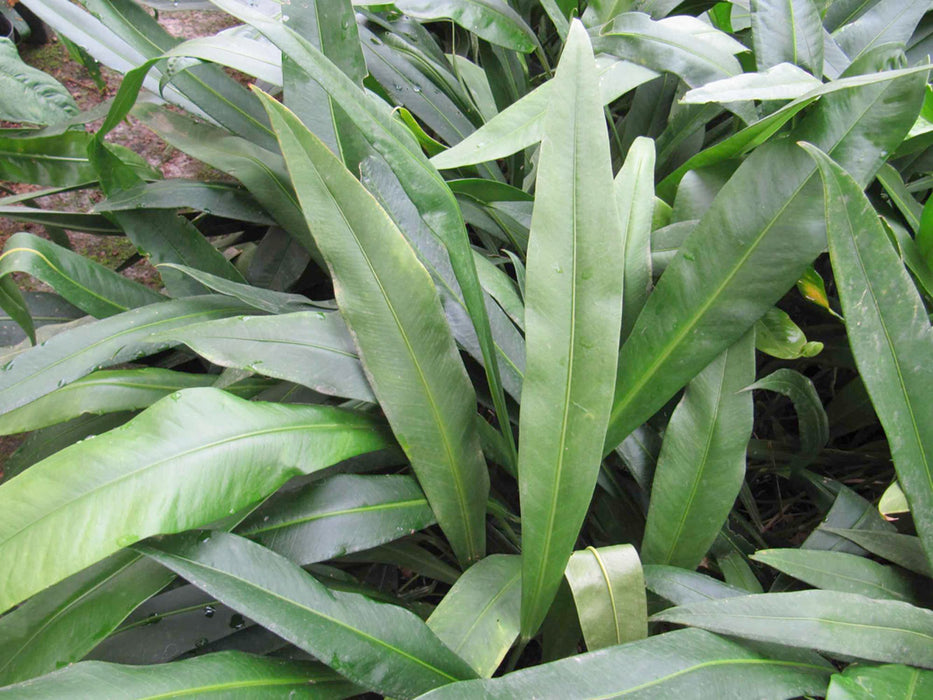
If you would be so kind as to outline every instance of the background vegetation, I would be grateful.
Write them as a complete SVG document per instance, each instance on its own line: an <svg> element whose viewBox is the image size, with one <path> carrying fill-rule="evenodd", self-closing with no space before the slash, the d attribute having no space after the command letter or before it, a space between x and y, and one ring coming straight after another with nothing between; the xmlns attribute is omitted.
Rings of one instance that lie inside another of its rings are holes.
<svg viewBox="0 0 933 700"><path fill-rule="evenodd" d="M0 434L21 437L1 465L0 524L0 697L351 697L369 692L395 698L552 697L925 697L933 691L933 408L933 203L933 94L928 83L933 24L928 1L460 0L377 3L332 0L172 2L26 0L29 8L57 33L72 62L57 78L20 60L14 42L0 38L0 179L8 184L0 215L19 223L0 256ZM208 36L179 38L165 20L176 9L209 13ZM85 102L89 89L111 98Z"/></svg>

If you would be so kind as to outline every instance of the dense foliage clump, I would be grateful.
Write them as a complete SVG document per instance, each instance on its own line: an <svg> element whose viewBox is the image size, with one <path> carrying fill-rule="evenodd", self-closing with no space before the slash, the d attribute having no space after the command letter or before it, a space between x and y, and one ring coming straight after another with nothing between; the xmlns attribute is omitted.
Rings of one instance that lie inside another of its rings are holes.
<svg viewBox="0 0 933 700"><path fill-rule="evenodd" d="M165 32L152 13L204 3L24 0L93 73L102 64L125 75L107 109L81 110L61 83L18 60L14 43L0 38L0 109L0 178L22 189L0 201L0 216L45 227L10 236L0 256L0 435L29 434L2 465L0 513L0 697L338 697L375 693L394 698L924 697L933 693L933 329L933 103L927 59L933 44L927 0L765 0L734 2L464 0L395 2L210 0L235 26L184 43ZM126 118L138 121L217 177L168 179L107 136ZM72 250L68 231L127 238L136 252L114 270ZM90 211L49 207L45 198L76 191L98 193ZM123 272L142 258L156 268L158 284L143 285ZM23 272L52 291L22 291Z"/></svg>

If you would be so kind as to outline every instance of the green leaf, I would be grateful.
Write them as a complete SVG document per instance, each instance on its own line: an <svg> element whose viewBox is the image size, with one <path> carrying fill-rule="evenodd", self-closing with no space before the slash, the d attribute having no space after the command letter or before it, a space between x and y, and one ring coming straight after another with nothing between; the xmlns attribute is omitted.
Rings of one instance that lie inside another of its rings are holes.
<svg viewBox="0 0 933 700"><path fill-rule="evenodd" d="M857 594L876 599L897 600L912 603L917 603L915 582L897 570L861 556L843 552L797 549L772 549L757 551L751 558L767 565L817 588Z"/></svg>
<svg viewBox="0 0 933 700"><path fill-rule="evenodd" d="M287 17L282 17L288 26L307 39L359 86L368 73L353 8L350 0L305 0L290 8ZM338 156L350 167L355 169L355 163L360 157L360 138L351 120L332 99L324 86L311 79L298 63L289 56L280 54L284 81L284 104L291 110ZM275 53L277 47L269 45Z"/></svg>
<svg viewBox="0 0 933 700"><path fill-rule="evenodd" d="M878 666L850 665L841 673L832 676L827 694L827 700L870 700L874 698L889 698L901 700L920 700L933 694L933 672L896 664Z"/></svg>
<svg viewBox="0 0 933 700"><path fill-rule="evenodd" d="M667 564L694 570L706 554L726 520L744 480L746 449L753 427L753 407L751 397L741 391L755 375L753 334L749 333L714 361L691 381L672 415L664 437L652 486L650 503L641 552L643 560L650 564Z"/></svg>
<svg viewBox="0 0 933 700"><path fill-rule="evenodd" d="M170 340L174 343L183 343L214 364L246 370L260 374L301 384L323 394L374 402L375 398L364 373L351 336L340 314L336 312L306 311L272 316L245 316L193 324L156 336L155 340Z"/></svg>
<svg viewBox="0 0 933 700"><path fill-rule="evenodd" d="M80 660L120 624L135 607L165 586L174 576L157 564L130 552L120 552L36 595L13 611L0 618L0 685L14 683L47 673Z"/></svg>
<svg viewBox="0 0 933 700"><path fill-rule="evenodd" d="M627 338L646 301L652 285L651 252L651 233L654 204L654 185L655 153L654 144L649 138L637 137L632 144L623 165L615 179L614 188L623 233L624 249L622 340Z"/></svg>
<svg viewBox="0 0 933 700"><path fill-rule="evenodd" d="M571 589L587 648L590 651L639 640L647 636L647 608L644 577L637 551L630 545L616 545L598 548L592 547L574 552L568 563L565 575Z"/></svg>
<svg viewBox="0 0 933 700"><path fill-rule="evenodd" d="M701 87L690 90L681 101L686 104L722 103L757 100L763 101L793 99L806 95L822 85L821 81L802 69L790 63L780 63L760 73L746 73L725 79L709 82Z"/></svg>
<svg viewBox="0 0 933 700"><path fill-rule="evenodd" d="M249 193L232 185L180 179L170 179L161 181L144 183L116 194L93 207L94 212L105 212L131 210L140 208L153 209L191 209L215 216L264 225L271 225L273 220Z"/></svg>
<svg viewBox="0 0 933 700"><path fill-rule="evenodd" d="M44 209L22 206L0 206L0 216L16 221L21 221L53 227L59 227L77 231L109 235L122 234L122 230L103 216L73 212Z"/></svg>
<svg viewBox="0 0 933 700"><path fill-rule="evenodd" d="M698 699L708 697L709 688L715 688L717 698L733 700L755 697L774 699L822 694L833 667L795 658L775 658L773 654L763 655L737 643L697 630L681 630L548 663L493 679L452 684L426 695L423 700L470 700L479 697L495 700L538 697L563 697L587 700L623 697L641 700L663 697Z"/></svg>
<svg viewBox="0 0 933 700"><path fill-rule="evenodd" d="M28 233L22 232L15 234L8 239L0 256L0 277L15 272L25 272L49 285L64 298L87 313L99 318L107 317L133 308L167 300L164 296L89 259L51 242Z"/></svg>
<svg viewBox="0 0 933 700"><path fill-rule="evenodd" d="M209 523L260 501L293 476L316 471L346 458L389 446L384 430L371 419L329 407L280 405L248 402L218 390L202 388L176 393L159 401L124 427L95 438L88 438L46 459L0 486L0 610L4 610L46 587L143 538L154 534L176 532ZM66 539L55 535L66 530L72 535ZM222 414L223 422L211 419Z"/></svg>
<svg viewBox="0 0 933 700"><path fill-rule="evenodd" d="M554 81L548 81L507 107L472 134L456 145L431 159L431 163L438 169L451 169L498 159L515 153L540 141L543 133L544 121L554 88ZM597 60L597 68L600 72L600 92L603 103L607 104L623 94L648 81L658 77L658 72L613 57L601 56Z"/></svg>
<svg viewBox="0 0 933 700"><path fill-rule="evenodd" d="M51 76L23 62L20 58L15 45L9 38L1 37L0 43L0 119L19 123L48 124L66 119L79 111L74 99L65 87Z"/></svg>
<svg viewBox="0 0 933 700"><path fill-rule="evenodd" d="M482 677L491 677L520 633L520 592L521 564L518 556L493 555L483 559L462 575L444 597L427 620L428 626L447 646L467 662Z"/></svg>
<svg viewBox="0 0 933 700"><path fill-rule="evenodd" d="M250 307L234 299L212 295L157 303L119 314L97 322L79 326L58 334L42 344L19 353L0 368L0 415L24 405L98 369L127 362L171 347L171 342L151 340L154 334L192 323L226 317L250 311Z"/></svg>
<svg viewBox="0 0 933 700"><path fill-rule="evenodd" d="M928 71L925 67L888 71L864 75L859 75L833 81L826 83L730 136L691 157L657 185L658 195L666 201L673 201L673 196L681 179L691 170L719 163L749 151L765 142L804 108L826 95L847 91L900 78L914 73Z"/></svg>
<svg viewBox="0 0 933 700"><path fill-rule="evenodd" d="M545 135L539 160L535 202L527 260L526 305L526 367L520 419L519 478L522 524L522 636L529 639L538 630L556 593L593 494L601 457L598 444L603 438L610 403L621 319L622 279L610 262L622 259L622 244L614 202L608 137L598 97L595 64L583 24L574 21L557 73L556 85L545 122Z"/></svg>
<svg viewBox="0 0 933 700"><path fill-rule="evenodd" d="M164 262L161 267L169 267L184 273L210 289L224 295L236 298L253 308L273 314L286 314L309 310L318 306L305 296L298 294L292 294L256 286L234 282L228 279L211 274L198 269Z"/></svg>
<svg viewBox="0 0 933 700"><path fill-rule="evenodd" d="M434 21L442 19L450 19L482 39L509 49L525 53L533 51L537 45L537 39L532 31L515 11L503 0L395 0L395 6L402 12L412 17L425 21Z"/></svg>
<svg viewBox="0 0 933 700"><path fill-rule="evenodd" d="M0 689L0 696L25 700L51 700L68 697L102 697L105 688L107 700L153 700L170 697L215 695L220 692L230 697L273 698L287 696L312 700L336 700L355 694L358 690L335 673L316 663L267 658L231 651L227 651L172 663L147 666L129 666L93 661L79 663L34 680Z"/></svg>
<svg viewBox="0 0 933 700"><path fill-rule="evenodd" d="M643 13L629 12L617 15L612 24L603 30L595 44L596 49L659 72L674 73L690 87L697 88L710 82L742 74L741 65L733 54L747 49L727 35L693 17L681 16L655 21ZM729 105L746 122L755 121L755 111L747 105Z"/></svg>
<svg viewBox="0 0 933 700"><path fill-rule="evenodd" d="M237 533L253 540L301 565L314 563L375 547L410 534L434 523L434 516L422 491L411 477L400 475L382 476L339 475L273 497L244 521L237 529Z"/></svg>
<svg viewBox="0 0 933 700"><path fill-rule="evenodd" d="M317 82L327 86L328 93L353 121L371 148L383 157L397 177L402 188L415 204L423 221L434 237L445 247L480 347L486 376L503 434L511 447L513 439L508 427L508 417L495 347L481 286L476 273L470 241L454 197L441 176L425 157L417 143L405 126L393 118L387 105L368 96L310 43L281 24L233 0L214 0L215 4L241 20L249 22L293 59Z"/></svg>
<svg viewBox="0 0 933 700"><path fill-rule="evenodd" d="M748 390L763 389L776 392L791 399L798 417L800 448L800 454L794 466L806 466L829 441L829 422L821 400L811 380L798 372L787 368L781 368L748 386Z"/></svg>
<svg viewBox="0 0 933 700"><path fill-rule="evenodd" d="M918 537L890 531L878 531L862 529L849 529L821 526L821 529L855 543L861 548L911 571L929 577L933 577L933 571L925 555L924 550Z"/></svg>
<svg viewBox="0 0 933 700"><path fill-rule="evenodd" d="M156 107L150 104L140 104L134 110L134 115L164 140L188 155L238 179L271 216L312 255L320 258L302 215L281 155L212 125L198 122L164 108ZM134 188L116 196L128 196Z"/></svg>
<svg viewBox="0 0 933 700"><path fill-rule="evenodd" d="M806 147L819 166L823 181L829 249L846 323L848 338L858 369L887 436L899 482L910 503L915 525L929 559L933 560L933 417L926 405L933 389L933 331L922 299L886 236L871 205L856 182L840 166L812 147Z"/></svg>
<svg viewBox="0 0 933 700"><path fill-rule="evenodd" d="M787 313L777 307L773 307L760 319L755 323L755 341L756 349L773 357L788 360L798 359L802 357L813 357L823 350L823 342L809 342L802 330L791 318Z"/></svg>
<svg viewBox="0 0 933 700"><path fill-rule="evenodd" d="M68 187L86 185L97 181L97 175L87 156L87 147L94 135L85 132L70 131L54 136L34 136L27 138L0 135L0 177L4 181L19 182L52 187ZM143 177L158 178L158 174L149 167L142 158L128 149L108 144L107 148L116 154Z"/></svg>
<svg viewBox="0 0 933 700"><path fill-rule="evenodd" d="M189 373L157 368L143 368L130 370L106 370L95 372L0 416L0 434L4 435L20 433L39 429L67 421L85 414L101 414L142 409L171 393L189 388L210 386L216 379L215 375Z"/></svg>
<svg viewBox="0 0 933 700"><path fill-rule="evenodd" d="M295 564L249 540L221 532L206 534L193 533L142 545L138 549L231 607L320 659L352 681L374 691L400 698L411 698L439 686L475 675L467 664L446 647L418 617L401 607L377 603L360 594L331 591Z"/></svg>
<svg viewBox="0 0 933 700"><path fill-rule="evenodd" d="M733 586L703 574L678 567L662 565L645 565L643 568L646 587L654 593L677 605L684 605L689 603L747 595L748 591Z"/></svg>
<svg viewBox="0 0 933 700"><path fill-rule="evenodd" d="M821 77L823 73L823 29L819 9L815 0L751 0L751 29L756 65L760 71L785 62L798 65L814 76Z"/></svg>
<svg viewBox="0 0 933 700"><path fill-rule="evenodd" d="M832 37L853 62L873 49L888 44L906 44L923 16L928 9L923 2L904 2L900 0L880 0L871 4L869 8L856 19L832 31Z"/></svg>
<svg viewBox="0 0 933 700"><path fill-rule="evenodd" d="M475 426L475 395L448 329L433 283L400 231L365 188L293 114L266 95L264 100L303 206L308 225L332 272L338 305L354 337L374 391L414 469L441 526L463 564L482 558L485 546L485 505L489 481Z"/></svg>
<svg viewBox="0 0 933 700"><path fill-rule="evenodd" d="M614 448L624 437L666 403L675 392L755 323L795 282L825 247L825 230L815 177L816 168L799 155L792 139L759 147L736 171L680 249L653 291L630 337L621 349L615 399L606 450ZM867 183L886 155L902 140L920 107L924 75L908 76L826 96L792 133L793 138L817 139L822 147L831 151L856 173L860 182ZM737 207L734 202L756 202L756 207Z"/></svg>
<svg viewBox="0 0 933 700"><path fill-rule="evenodd" d="M761 594L698 603L669 609L653 616L651 620L693 626L724 634L794 647L811 648L834 654L884 662L901 662L926 668L933 668L933 611L900 602L870 599L859 595L829 591L812 590L802 592Z"/></svg>

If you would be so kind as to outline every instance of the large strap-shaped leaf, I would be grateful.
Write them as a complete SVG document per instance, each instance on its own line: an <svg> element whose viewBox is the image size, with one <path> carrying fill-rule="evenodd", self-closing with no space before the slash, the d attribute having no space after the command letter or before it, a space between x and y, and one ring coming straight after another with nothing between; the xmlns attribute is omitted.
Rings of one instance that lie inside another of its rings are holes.
<svg viewBox="0 0 933 700"><path fill-rule="evenodd" d="M219 390L203 388L179 392L159 401L124 427L74 445L46 459L0 486L0 610L5 610L46 587L149 535L180 531L210 523L260 501L292 476L320 469L352 456L389 446L389 440L380 424L369 418L329 407L268 404L244 401Z"/></svg>
<svg viewBox="0 0 933 700"><path fill-rule="evenodd" d="M725 348L733 343L797 281L806 268L826 246L815 165L810 165L791 140L761 146L742 164L720 192L660 279L620 354L616 393L606 450L610 450L653 413ZM922 98L923 75L907 75L894 80L827 95L791 134L794 138L811 140L834 155L855 173L858 182L867 183L886 156L900 143L915 119ZM736 202L756 202L754 207L735 207Z"/></svg>
<svg viewBox="0 0 933 700"><path fill-rule="evenodd" d="M933 611L900 602L870 599L860 595L830 591L812 590L803 592L759 594L697 603L669 609L653 616L652 620L689 625L728 635L810 649L876 661L905 663L926 668L933 668Z"/></svg>
<svg viewBox="0 0 933 700"><path fill-rule="evenodd" d="M757 70L763 70L787 61L799 66L818 78L823 75L823 29L819 11L814 0L751 0L752 36Z"/></svg>
<svg viewBox="0 0 933 700"><path fill-rule="evenodd" d="M225 126L234 133L264 147L273 147L274 141L259 104L246 89L218 66L203 64L171 76L172 87L196 104L196 114L206 113L210 119ZM155 59L181 42L179 38L172 36L151 14L132 0L83 0L83 4L107 27L109 35L123 39L148 59Z"/></svg>
<svg viewBox="0 0 933 700"><path fill-rule="evenodd" d="M281 23L271 19L236 0L213 0L217 6L256 28L300 65L315 81L325 86L333 101L341 107L352 120L370 147L386 160L399 180L403 190L410 196L433 235L445 246L478 339L487 379L502 431L510 446L513 442L494 344L481 286L476 271L469 239L455 198L436 169L431 165L406 127L392 117L388 105L363 93L354 82L310 43Z"/></svg>
<svg viewBox="0 0 933 700"><path fill-rule="evenodd" d="M166 300L161 294L123 276L98 263L49 241L21 231L9 238L0 257L0 277L16 272L25 272L49 285L68 301L90 314L99 318L110 316L132 308Z"/></svg>
<svg viewBox="0 0 933 700"><path fill-rule="evenodd" d="M654 142L644 137L639 137L632 143L623 165L615 179L614 186L624 243L624 300L622 322L622 341L627 338L648 297L652 283L651 252L651 232L654 207L654 183L655 155Z"/></svg>
<svg viewBox="0 0 933 700"><path fill-rule="evenodd" d="M273 316L245 316L189 325L160 336L184 344L214 364L242 369L304 385L322 394L374 402L375 398L364 373L351 336L341 316L337 312L307 311Z"/></svg>
<svg viewBox="0 0 933 700"><path fill-rule="evenodd" d="M142 409L171 393L189 388L211 386L217 379L216 375L188 373L158 368L148 367L129 370L100 370L66 385L27 404L0 416L0 435L16 434L36 430L70 420L85 414L100 414Z"/></svg>
<svg viewBox="0 0 933 700"><path fill-rule="evenodd" d="M434 524L435 518L423 493L413 478L403 475L379 476L339 475L273 497L237 527L237 533L253 540L301 565L314 563L379 546Z"/></svg>
<svg viewBox="0 0 933 700"><path fill-rule="evenodd" d="M485 546L485 503L488 490L488 475L482 455L475 423L475 395L446 323L433 282L402 234L372 196L333 154L289 110L262 94L304 210L308 225L332 273L338 305L354 337L373 389L415 471L441 526L463 564L482 558Z"/></svg>
<svg viewBox="0 0 933 700"><path fill-rule="evenodd" d="M715 688L716 697L725 700L742 700L752 697L776 699L823 693L832 668L829 664L817 665L808 659L765 656L737 643L697 630L682 630L545 664L492 679L453 684L427 694L423 700L471 700L480 697L490 700L511 700L515 698L560 697L578 700L600 700L619 697L647 700L655 698L705 698L710 688Z"/></svg>
<svg viewBox="0 0 933 700"><path fill-rule="evenodd" d="M248 192L232 184L181 179L169 179L155 182L148 182L120 193L95 205L92 211L105 212L127 210L140 208L169 209L191 209L215 216L264 225L271 225L274 221Z"/></svg>
<svg viewBox="0 0 933 700"><path fill-rule="evenodd" d="M227 533L213 532L208 535L194 533L139 546L139 550L211 594L219 600L317 657L351 680L373 691L399 698L411 698L437 687L459 680L476 677L470 667L442 643L419 618L404 608L375 602L360 594L331 591L295 564L253 542Z"/></svg>
<svg viewBox="0 0 933 700"><path fill-rule="evenodd" d="M706 554L726 520L744 480L747 443L751 435L753 423L753 407L751 394L742 391L755 376L754 333L750 332L715 360L691 381L672 415L664 437L652 487L650 504L642 547L642 557L646 563L672 565L694 570Z"/></svg>
<svg viewBox="0 0 933 700"><path fill-rule="evenodd" d="M859 371L888 439L899 482L909 501L915 524L929 559L933 562L933 416L928 401L933 391L933 333L923 300L886 235L871 204L863 194L861 186L837 164L815 149L807 148L818 163L824 184L827 230L831 258L845 318L848 338Z"/></svg>
<svg viewBox="0 0 933 700"><path fill-rule="evenodd" d="M593 54L583 23L574 22L555 79L557 83L546 117L527 260L526 303L526 367L520 418L519 478L522 522L522 636L533 637L554 600L592 496L602 456L596 444L604 438L610 405L622 311L622 275L614 263L622 259L622 243L614 197L608 137L599 98Z"/></svg>
<svg viewBox="0 0 933 700"><path fill-rule="evenodd" d="M756 552L751 558L817 588L853 593L872 598L916 603L919 592L916 579L912 579L899 570L858 555L845 552L808 549L769 549Z"/></svg>
<svg viewBox="0 0 933 700"><path fill-rule="evenodd" d="M312 43L360 87L367 70L351 0L302 0L292 4L288 11L287 25ZM289 55L282 55L284 103L337 155L350 167L354 167L361 154L353 152L360 147L354 143L361 139L355 132L356 128L340 107L334 104L324 87L316 82Z"/></svg>
<svg viewBox="0 0 933 700"><path fill-rule="evenodd" d="M98 369L130 361L170 347L172 343L165 341L154 342L151 337L155 333L192 323L252 312L252 308L238 300L216 295L211 295L152 304L59 333L42 344L19 353L0 368L0 414L7 413Z"/></svg>
<svg viewBox="0 0 933 700"><path fill-rule="evenodd" d="M325 667L315 663L266 658L228 650L174 663L145 666L132 666L92 661L79 663L34 680L0 689L0 697L21 700L52 700L71 697L106 697L111 700L154 700L171 697L197 696L204 697L222 692L230 696L261 698L286 697L313 700L337 700L357 693L358 689Z"/></svg>
<svg viewBox="0 0 933 700"><path fill-rule="evenodd" d="M462 575L444 597L427 620L427 624L444 643L467 662L482 677L491 677L518 636L519 632L521 562L518 556L493 555L483 559Z"/></svg>
<svg viewBox="0 0 933 700"><path fill-rule="evenodd" d="M701 573L667 565L645 565L643 568L646 588L677 605L707 600L733 597L749 594L744 589L738 588Z"/></svg>
<svg viewBox="0 0 933 700"><path fill-rule="evenodd" d="M281 226L314 256L317 252L299 208L297 199L289 183L281 155L209 124L200 123L181 115L151 104L136 105L134 114L163 139L187 154L237 178Z"/></svg>
<svg viewBox="0 0 933 700"><path fill-rule="evenodd" d="M121 623L134 608L169 583L174 576L159 565L132 552L120 552L38 594L0 619L0 685L14 683L47 673L80 660Z"/></svg>
<svg viewBox="0 0 933 700"><path fill-rule="evenodd" d="M630 545L616 545L598 548L590 547L573 553L564 574L572 592L580 624L588 650L592 651L641 639L647 636L647 608L644 576L637 551Z"/></svg>
<svg viewBox="0 0 933 700"><path fill-rule="evenodd" d="M15 137L4 135L0 137L0 176L5 181L21 182L56 187L67 187L87 185L95 181L98 177L87 156L87 146L92 138L91 134L81 131L69 131L58 135L50 136ZM142 158L128 149L109 144L108 147L143 176L159 177Z"/></svg>

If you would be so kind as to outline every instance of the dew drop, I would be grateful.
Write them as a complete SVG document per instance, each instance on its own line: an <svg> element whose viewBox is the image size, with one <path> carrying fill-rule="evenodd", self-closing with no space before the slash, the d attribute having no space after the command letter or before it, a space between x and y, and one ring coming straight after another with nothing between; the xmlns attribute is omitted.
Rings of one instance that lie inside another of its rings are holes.
<svg viewBox="0 0 933 700"><path fill-rule="evenodd" d="M204 616L207 618L212 618L215 613L215 609L212 605L208 605L204 607Z"/></svg>
<svg viewBox="0 0 933 700"><path fill-rule="evenodd" d="M245 621L242 615L238 613L236 613L231 616L230 620L229 625L232 629L242 629L245 625Z"/></svg>
<svg viewBox="0 0 933 700"><path fill-rule="evenodd" d="M195 642L195 647L197 648L201 648L205 647L208 643L208 639L206 637L202 637Z"/></svg>

